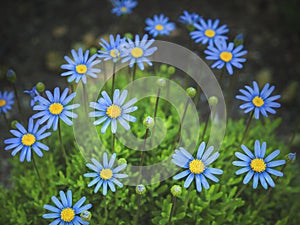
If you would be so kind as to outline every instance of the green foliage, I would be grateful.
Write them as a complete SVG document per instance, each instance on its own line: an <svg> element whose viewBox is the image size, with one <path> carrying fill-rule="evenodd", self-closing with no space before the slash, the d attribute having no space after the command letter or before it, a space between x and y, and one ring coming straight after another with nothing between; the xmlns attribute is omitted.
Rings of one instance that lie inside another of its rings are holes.
<svg viewBox="0 0 300 225"><path fill-rule="evenodd" d="M67 154L70 162L67 167L62 156L58 136L55 131L47 141L50 149L42 158L34 157L41 177L42 185L41 187L32 163L20 163L18 157L10 158L12 168L10 172L11 182L11 187L0 187L0 200L2 204L0 211L0 218L1 224L27 225L32 224L37 225L49 224L52 220L44 220L41 215L48 212L42 208L44 204L52 204L51 196L57 196L60 190L72 190L74 203L83 196L87 196L87 203L93 203L91 225L96 224L120 225L133 224L138 215L138 224L167 224L172 206L172 197L170 189L173 185L177 184L183 187L184 180L176 181L171 178L160 183L156 183L150 186L146 186L147 192L141 196L137 195L133 186L125 186L114 193L109 191L106 197L102 196L102 192L93 193L93 187L88 189L87 184L92 180L82 175L90 170L85 166L86 162L74 140L72 127L62 126L62 134ZM274 224L278 225L289 224L298 224L300 220L300 215L298 211L300 207L300 202L294 200L300 198L300 184L298 176L299 164L288 164L284 172L284 177L279 179L276 183L276 187L270 192L261 208L260 206L268 192L261 187L253 191L251 182L245 187L242 183L243 176L235 176L236 167L231 164L234 159L234 151L240 151L239 143L245 129L245 119L234 121L229 119L227 124L226 135L220 150L220 156L213 166L224 170L224 174L219 176L220 182L216 184L211 183L211 188L198 193L193 185L187 190L183 188L181 196L176 197L173 219L173 224ZM161 99L158 110L158 116L164 119L167 135L156 150L145 153L145 164L153 164L169 157L176 145L174 141L179 127L179 117L173 107ZM267 154L276 149L281 149L280 159L289 152L288 147L276 137L276 131L282 119L253 121L244 143L251 150L256 139L267 142ZM145 133L143 122L145 115L152 115L155 103L155 98L149 98L138 102L139 110L134 113L138 121L132 125L133 133L138 137L142 138ZM117 140L115 148L118 158L125 158L129 164L138 165L140 153L126 148ZM101 135L102 142L110 146L110 134ZM245 188L236 199L236 195L241 188ZM201 122L200 135L205 127ZM97 146L90 146L91 149L97 149ZM86 143L90 141L87 135ZM137 206L140 197L140 207ZM204 140L208 140L208 134Z"/></svg>

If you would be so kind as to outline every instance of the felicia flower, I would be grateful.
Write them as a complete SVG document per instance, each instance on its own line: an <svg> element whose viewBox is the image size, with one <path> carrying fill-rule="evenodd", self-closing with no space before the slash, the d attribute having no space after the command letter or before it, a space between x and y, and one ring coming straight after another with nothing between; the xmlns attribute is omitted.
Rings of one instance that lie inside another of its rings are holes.
<svg viewBox="0 0 300 225"><path fill-rule="evenodd" d="M78 55L74 49L71 50L71 51L73 58L73 60L66 56L64 58L68 63L69 64L64 64L60 67L63 69L70 70L62 73L61 76L70 76L67 81L70 82L75 81L77 84L81 79L84 84L86 84L86 76L89 76L93 78L97 78L96 72L98 74L101 70L97 68L92 67L101 62L101 60L95 60L97 56L97 54L92 55L89 59L89 50L86 50L84 54L83 53L82 48L78 48Z"/></svg>
<svg viewBox="0 0 300 225"><path fill-rule="evenodd" d="M233 66L240 69L244 66L240 63L247 61L246 60L245 58L239 58L242 56L246 55L247 51L243 49L243 45L239 45L238 47L234 48L234 44L235 43L231 42L227 45L226 41L221 39L217 41L215 41L215 43L216 47L212 45L208 46L207 50L203 51L209 56L205 56L207 60L212 60L217 61L210 66L213 68L222 69L225 65L229 74L232 75L233 73Z"/></svg>
<svg viewBox="0 0 300 225"><path fill-rule="evenodd" d="M243 161L234 161L232 165L238 166L243 168L236 171L236 175L239 175L248 172L243 181L244 184L248 184L253 176L253 188L256 189L258 185L258 179L262 186L266 189L268 189L268 183L271 187L275 187L275 183L269 174L271 174L280 177L284 174L280 171L271 168L279 166L285 164L285 160L279 160L271 161L280 154L280 150L275 150L265 158L266 150L266 142L263 142L261 146L259 140L256 140L254 146L254 154L244 145L241 146L245 154L238 152L235 153L236 157Z"/></svg>
<svg viewBox="0 0 300 225"><path fill-rule="evenodd" d="M123 184L116 178L125 178L129 176L126 174L120 174L119 172L124 169L126 168L127 164L122 164L113 169L113 166L116 158L116 154L114 153L108 163L107 153L103 153L103 165L95 159L93 158L91 159L93 163L93 164L87 163L89 164L86 164L87 167L94 171L94 172L84 174L85 177L91 177L96 178L88 184L88 187L90 187L96 184L97 184L95 188L94 189L94 193L97 193L99 189L103 186L103 190L102 191L103 195L107 195L107 185L113 193L114 192L116 191L115 184L121 188L123 187Z"/></svg>
<svg viewBox="0 0 300 225"><path fill-rule="evenodd" d="M196 30L190 33L191 38L197 43L202 42L200 43L205 44L209 43L209 45L211 45L217 40L222 39L226 41L227 37L223 35L229 31L226 25L219 26L219 21L218 19L213 22L211 19L208 19L207 22L203 19L200 19L199 23L195 23L194 25L196 29Z"/></svg>
<svg viewBox="0 0 300 225"><path fill-rule="evenodd" d="M154 40L155 39L148 40L148 35L146 34L142 37L141 41L139 35L135 35L135 41L133 42L132 40L128 39L128 44L127 42L124 46L124 50L121 57L125 57L122 59L122 63L129 61L129 67L133 67L134 63L138 63L137 64L141 70L144 70L144 62L151 66L152 66L152 63L147 57L152 55L157 49L157 47L149 47L153 44Z"/></svg>
<svg viewBox="0 0 300 225"><path fill-rule="evenodd" d="M237 95L236 98L240 100L247 102L241 105L240 104L240 108L244 110L244 113L249 113L249 112L254 110L254 115L256 119L259 119L260 114L261 114L266 117L268 117L268 112L275 115L276 111L272 108L278 108L282 105L279 103L275 102L275 100L279 99L281 95L277 95L270 97L270 96L275 88L275 86L271 86L271 88L269 83L266 84L260 92L257 82L253 81L253 88L250 88L252 87L246 85L245 88L248 90L242 89L238 90L244 95Z"/></svg>
<svg viewBox="0 0 300 225"><path fill-rule="evenodd" d="M136 118L128 114L135 111L139 108L136 106L131 106L138 100L135 98L132 99L125 104L124 103L127 96L128 92L129 91L125 90L120 93L119 89L115 89L113 96L113 102L110 98L107 93L108 92L102 91L102 97L96 102L91 102L90 107L99 111L90 112L89 115L91 117L100 117L98 120L94 121L93 125L98 125L105 122L102 127L101 130L102 133L105 133L111 122L111 129L112 133L116 133L117 129L117 120L126 130L130 130L130 126L127 121L131 122L135 122Z"/></svg>
<svg viewBox="0 0 300 225"><path fill-rule="evenodd" d="M73 205L72 202L72 193L69 189L66 194L62 191L59 192L61 201L60 201L54 196L53 195L51 199L55 206L49 205L44 205L44 208L52 212L44 215L42 217L46 219L55 219L54 221L49 224L54 225L60 224L67 225L71 224L78 225L84 224L82 225L88 225L89 223L90 222L83 221L81 217L79 216L82 212L87 210L91 208L93 204L89 204L82 206L85 201L86 201L86 197L83 197L77 202Z"/></svg>
<svg viewBox="0 0 300 225"><path fill-rule="evenodd" d="M114 40L114 36L112 35L109 36L110 42L108 42L104 39L102 37L99 43L100 45L103 49L98 51L99 54L98 55L99 58L104 58L105 61L109 60L113 60L114 64L120 57L121 51L123 47L122 43L126 42L125 41L125 37L121 39L120 35L118 34Z"/></svg>
<svg viewBox="0 0 300 225"><path fill-rule="evenodd" d="M6 91L2 92L0 90L0 114L5 114L10 110L12 109L12 105L14 104L14 94L15 93Z"/></svg>
<svg viewBox="0 0 300 225"><path fill-rule="evenodd" d="M208 189L210 186L206 178L207 178L215 182L217 182L220 180L212 174L220 175L224 172L220 169L212 168L207 167L218 158L219 152L213 153L214 149L211 145L205 152L205 146L207 145L203 141L198 148L197 155L196 159L188 152L183 148L181 147L175 150L175 152L172 157L172 162L178 166L187 169L173 177L173 179L177 180L182 178L188 176L184 183L184 188L188 188L194 179L195 177L197 191L200 192L202 191L202 184L205 189Z"/></svg>
<svg viewBox="0 0 300 225"><path fill-rule="evenodd" d="M30 105L32 107L36 104L38 100L38 96L40 96L40 95L37 90L35 85L31 90L24 90L24 91L25 94L29 94L31 98Z"/></svg>
<svg viewBox="0 0 300 225"><path fill-rule="evenodd" d="M48 128L53 127L53 130L57 130L58 124L59 119L63 120L66 124L70 126L74 123L68 118L77 118L77 114L74 113L70 111L80 106L78 105L80 104L67 105L76 95L76 93L72 93L67 98L67 96L69 89L67 88L64 90L62 94L60 94L60 90L58 86L54 90L54 94L53 94L49 91L48 90L45 92L47 96L47 99L41 96L38 97L39 105L34 106L32 110L36 110L41 111L33 115L33 118L41 118L39 123L43 123L47 121L47 126Z"/></svg>
<svg viewBox="0 0 300 225"><path fill-rule="evenodd" d="M158 15L154 15L153 19L149 18L145 19L147 20L145 21L147 26L146 26L145 30L149 32L153 37L157 37L159 35L169 35L171 31L173 31L175 28L175 24L171 22L168 22L169 20L170 19L162 14Z"/></svg>
<svg viewBox="0 0 300 225"><path fill-rule="evenodd" d="M183 10L183 16L182 14L179 18L179 22L180 22L187 25L194 25L194 23L198 22L200 20L201 16L200 16L196 13L189 13L189 12L185 10L184 12Z"/></svg>
<svg viewBox="0 0 300 225"><path fill-rule="evenodd" d="M133 0L113 0L112 3L114 7L111 12L116 15L119 16L132 13L133 7L134 9L137 5L138 4L137 1Z"/></svg>
<svg viewBox="0 0 300 225"><path fill-rule="evenodd" d="M50 131L45 133L45 132L47 128L44 125L43 127L39 129L40 123L38 120L34 125L34 122L32 118L30 118L28 124L28 129L25 129L20 123L16 123L15 127L19 130L10 130L11 134L15 136L14 138L10 138L3 141L7 146L6 145L5 150L13 150L11 154L13 156L14 156L19 152L21 151L20 156L20 161L22 162L26 159L29 163L31 160L32 150L40 157L44 156L41 150L41 149L47 151L49 150L48 146L40 142L43 139L51 135Z"/></svg>

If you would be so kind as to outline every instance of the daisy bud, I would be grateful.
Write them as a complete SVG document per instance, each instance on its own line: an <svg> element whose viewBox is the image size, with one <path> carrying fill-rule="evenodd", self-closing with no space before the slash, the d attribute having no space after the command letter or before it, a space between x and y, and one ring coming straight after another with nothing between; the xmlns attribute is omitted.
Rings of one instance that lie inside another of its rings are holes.
<svg viewBox="0 0 300 225"><path fill-rule="evenodd" d="M161 78L160 77L157 81L157 85L160 87L164 87L166 84L166 83L165 79Z"/></svg>
<svg viewBox="0 0 300 225"><path fill-rule="evenodd" d="M171 187L171 191L172 195L176 197L177 196L181 195L182 194L182 190L181 186L177 185L174 185Z"/></svg>
<svg viewBox="0 0 300 225"><path fill-rule="evenodd" d="M166 72L168 68L166 64L162 64L160 67L160 71L162 72Z"/></svg>
<svg viewBox="0 0 300 225"><path fill-rule="evenodd" d="M186 91L189 96L189 97L193 98L196 94L197 92L195 88L191 87L190 87L186 89Z"/></svg>
<svg viewBox="0 0 300 225"><path fill-rule="evenodd" d="M146 187L144 185L140 184L136 186L136 193L140 195L144 194L146 191Z"/></svg>
<svg viewBox="0 0 300 225"><path fill-rule="evenodd" d="M124 37L125 37L132 40L133 39L133 35L130 33L125 33Z"/></svg>
<svg viewBox="0 0 300 225"><path fill-rule="evenodd" d="M17 120L13 120L11 123L11 128L16 129L16 124L19 123Z"/></svg>
<svg viewBox="0 0 300 225"><path fill-rule="evenodd" d="M145 127L146 125L146 128L150 128L154 126L154 119L152 117L148 116L144 119L143 123Z"/></svg>
<svg viewBox="0 0 300 225"><path fill-rule="evenodd" d="M91 56L92 55L96 54L98 50L96 49L98 48L93 47L89 49L90 51Z"/></svg>
<svg viewBox="0 0 300 225"><path fill-rule="evenodd" d="M234 40L234 43L235 47L236 47L243 44L243 34L241 33L237 35L236 36Z"/></svg>
<svg viewBox="0 0 300 225"><path fill-rule="evenodd" d="M294 162L296 159L296 153L289 153L286 158L287 158L287 161L292 162Z"/></svg>
<svg viewBox="0 0 300 225"><path fill-rule="evenodd" d="M118 159L118 165L127 164L127 160L125 158L122 158Z"/></svg>
<svg viewBox="0 0 300 225"><path fill-rule="evenodd" d="M171 66L170 66L167 71L169 75L170 75L174 74L176 70L175 67Z"/></svg>
<svg viewBox="0 0 300 225"><path fill-rule="evenodd" d="M43 93L45 89L45 86L43 82L38 82L36 85L36 89L39 93Z"/></svg>
<svg viewBox="0 0 300 225"><path fill-rule="evenodd" d="M210 105L215 106L218 104L218 98L216 96L213 96L209 97L208 101Z"/></svg>
<svg viewBox="0 0 300 225"><path fill-rule="evenodd" d="M83 211L80 215L81 219L84 221L90 221L92 217L92 213L88 211Z"/></svg>
<svg viewBox="0 0 300 225"><path fill-rule="evenodd" d="M14 70L12 69L8 69L6 76L6 77L9 82L14 83L16 82L16 74Z"/></svg>

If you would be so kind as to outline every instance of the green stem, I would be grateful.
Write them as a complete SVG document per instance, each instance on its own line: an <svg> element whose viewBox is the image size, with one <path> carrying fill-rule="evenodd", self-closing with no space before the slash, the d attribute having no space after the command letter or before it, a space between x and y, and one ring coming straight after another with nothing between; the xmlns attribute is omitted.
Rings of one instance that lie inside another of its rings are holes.
<svg viewBox="0 0 300 225"><path fill-rule="evenodd" d="M204 140L204 138L208 125L211 113L209 113L209 115L207 117L204 128L203 133L201 139L203 142Z"/></svg>
<svg viewBox="0 0 300 225"><path fill-rule="evenodd" d="M113 69L112 84L111 93L111 97L113 97L115 82L115 75L116 63L113 63Z"/></svg>
<svg viewBox="0 0 300 225"><path fill-rule="evenodd" d="M188 205L189 202L191 189L192 189L191 186L188 188L188 192L184 202L184 206L185 212Z"/></svg>
<svg viewBox="0 0 300 225"><path fill-rule="evenodd" d="M83 92L84 104L85 113L87 114L88 108L88 104L87 106L88 100L86 86L86 84L82 83L83 88Z"/></svg>
<svg viewBox="0 0 300 225"><path fill-rule="evenodd" d="M149 131L149 128L147 128L145 133L143 146L141 154L140 163L140 168L143 164L144 158L146 143Z"/></svg>
<svg viewBox="0 0 300 225"><path fill-rule="evenodd" d="M18 95L17 89L15 84L13 84L13 87L16 100L19 113L21 114L21 107Z"/></svg>
<svg viewBox="0 0 300 225"><path fill-rule="evenodd" d="M137 64L135 62L132 70L132 83L135 79L136 75Z"/></svg>
<svg viewBox="0 0 300 225"><path fill-rule="evenodd" d="M241 193L246 189L247 185L243 185L243 186L238 192L235 196L234 199L238 198Z"/></svg>
<svg viewBox="0 0 300 225"><path fill-rule="evenodd" d="M159 101L160 97L161 88L159 88L157 94L155 106L153 118L154 120L154 127L152 129L151 142L152 144L152 138L154 138L155 125L157 112L158 108Z"/></svg>
<svg viewBox="0 0 300 225"><path fill-rule="evenodd" d="M190 98L188 98L186 103L185 106L183 115L180 122L179 127L177 134L177 135L174 142L174 143L176 147L176 143L179 141L181 132L182 125L185 118L188 107L190 103ZM179 145L181 144L180 142Z"/></svg>
<svg viewBox="0 0 300 225"><path fill-rule="evenodd" d="M241 140L239 144L239 146L243 143L244 139L245 139L250 127L251 122L253 118L254 113L254 109L251 113L247 122L246 128L244 132Z"/></svg>
<svg viewBox="0 0 300 225"><path fill-rule="evenodd" d="M194 98L194 102L196 109L199 101L200 95L201 94L199 94L201 90L200 86L198 85L197 84L196 91L196 96Z"/></svg>
<svg viewBox="0 0 300 225"><path fill-rule="evenodd" d="M114 152L115 146L115 134L112 134L112 140L111 144L112 148L112 152Z"/></svg>
<svg viewBox="0 0 300 225"><path fill-rule="evenodd" d="M168 224L169 225L171 225L171 222L174 212L176 200L176 196L173 196L172 201L172 205L169 217Z"/></svg>
<svg viewBox="0 0 300 225"><path fill-rule="evenodd" d="M66 163L67 164L68 164L68 160L66 152L63 144L61 130L60 119L58 122L58 131L59 139L61 147L61 150L65 159Z"/></svg>
<svg viewBox="0 0 300 225"><path fill-rule="evenodd" d="M39 172L35 161L34 154L32 154L32 160L34 168L37 174L38 178L41 188L42 189L43 189L43 185L41 179L40 173Z"/></svg>
<svg viewBox="0 0 300 225"><path fill-rule="evenodd" d="M102 224L106 224L108 217L107 201L106 196L104 196L105 211L104 218L104 223Z"/></svg>
<svg viewBox="0 0 300 225"><path fill-rule="evenodd" d="M135 220L134 224L137 225L138 225L138 221L139 217L137 216L139 216L139 212L141 203L142 195L139 195L138 200L137 207L137 211L136 212L134 222Z"/></svg>
<svg viewBox="0 0 300 225"><path fill-rule="evenodd" d="M11 127L7 118L4 112L3 114L2 114L5 122L9 130L11 129Z"/></svg>

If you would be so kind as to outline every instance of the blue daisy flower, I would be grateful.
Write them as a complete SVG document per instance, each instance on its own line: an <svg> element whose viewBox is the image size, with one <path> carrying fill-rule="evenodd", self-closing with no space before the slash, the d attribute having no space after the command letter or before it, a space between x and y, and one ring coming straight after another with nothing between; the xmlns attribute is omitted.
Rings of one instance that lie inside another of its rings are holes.
<svg viewBox="0 0 300 225"><path fill-rule="evenodd" d="M147 18L145 22L147 26L146 26L145 30L154 37L156 37L160 35L170 35L170 32L174 30L175 28L175 23L169 22L169 18L165 16L162 14L158 15L154 15L153 19L149 18Z"/></svg>
<svg viewBox="0 0 300 225"><path fill-rule="evenodd" d="M73 48L71 51L72 57L73 55L73 60L66 56L64 58L68 63L69 64L64 64L60 67L63 69L70 70L62 73L61 76L70 76L67 81L70 82L75 81L77 84L81 79L84 84L86 84L87 77L85 76L89 76L93 78L97 78L96 72L100 74L101 70L97 68L93 68L93 67L101 62L101 60L95 60L97 56L97 54L92 55L89 59L89 50L86 50L84 54L82 48L78 48L78 54Z"/></svg>
<svg viewBox="0 0 300 225"><path fill-rule="evenodd" d="M206 22L204 19L200 19L199 23L195 23L194 25L196 29L196 30L191 32L190 35L193 40L197 43L202 42L200 43L205 44L209 43L209 45L212 45L215 41L221 39L226 40L229 38L223 35L230 31L228 30L227 25L218 26L220 21L217 18L214 22L210 19L209 18Z"/></svg>
<svg viewBox="0 0 300 225"><path fill-rule="evenodd" d="M107 187L109 187L112 192L116 192L115 184L121 188L123 187L123 184L117 179L120 178L125 178L129 176L126 174L120 174L119 172L126 168L127 164L122 164L113 169L113 166L116 158L116 154L114 153L108 163L108 160L107 153L103 153L103 164L102 164L95 159L93 158L91 159L93 163L93 164L88 163L86 166L96 172L86 173L85 172L84 177L91 177L95 178L88 184L88 187L90 187L96 184L97 184L95 188L94 189L94 193L97 193L99 189L103 186L102 192L104 196L105 195L107 194Z"/></svg>
<svg viewBox="0 0 300 225"><path fill-rule="evenodd" d="M48 90L45 92L47 96L47 99L41 96L38 97L39 105L34 106L32 110L36 110L40 111L32 116L34 119L39 118L41 118L39 123L43 123L47 121L47 128L51 128L52 125L54 131L57 130L58 124L59 119L63 120L66 124L70 126L73 125L72 121L68 118L77 118L77 114L74 113L69 111L79 107L81 105L77 104L67 105L70 101L71 102L76 95L76 93L73 93L68 96L67 95L70 89L66 88L60 95L60 90L58 86L54 90L54 94L53 94L49 91Z"/></svg>
<svg viewBox="0 0 300 225"><path fill-rule="evenodd" d="M238 152L235 153L236 157L242 161L234 161L232 164L236 166L243 167L243 168L236 171L236 175L239 175L248 172L244 178L242 183L247 184L253 176L253 188L256 189L258 185L258 180L265 189L268 189L268 185L275 188L275 184L273 180L270 175L271 174L278 177L284 176L283 175L282 171L274 170L273 167L281 166L287 162L284 160L279 160L271 161L280 154L280 150L275 150L265 158L266 150L266 142L263 142L261 146L259 140L256 140L254 146L254 154L244 145L241 146L245 154Z"/></svg>
<svg viewBox="0 0 300 225"><path fill-rule="evenodd" d="M133 9L134 8L138 5L137 1L133 0L113 0L112 3L114 8L110 11L114 14L118 16L129 14L131 14Z"/></svg>
<svg viewBox="0 0 300 225"><path fill-rule="evenodd" d="M86 197L83 197L73 205L72 192L73 191L68 190L66 194L62 191L59 192L61 201L60 201L54 196L53 195L51 199L55 206L49 205L44 205L44 208L52 212L50 213L44 214L42 217L46 219L55 219L54 221L49 224L52 225L58 225L56 224L65 225L87 225L90 223L86 221L83 221L81 217L80 218L80 213L84 212L92 207L92 204L87 204L83 206L84 202L86 201Z"/></svg>
<svg viewBox="0 0 300 225"><path fill-rule="evenodd" d="M207 53L206 59L208 60L212 60L217 61L210 66L213 68L222 69L225 65L229 74L232 75L233 73L233 68L231 67L235 67L240 69L244 66L241 63L245 62L247 60L244 58L239 58L242 56L246 55L247 51L243 49L243 45L239 45L236 49L234 43L231 42L227 44L225 40L219 40L215 42L215 46L210 44L204 52L206 55Z"/></svg>
<svg viewBox="0 0 300 225"><path fill-rule="evenodd" d="M99 43L102 48L102 49L97 52L99 53L98 56L100 58L104 58L105 61L109 60L113 60L114 64L119 58L120 60L121 51L123 48L123 43L125 43L126 38L120 38L122 37L118 34L117 33L115 40L114 37L115 36L111 35L109 36L110 42L107 42L105 39L101 38Z"/></svg>
<svg viewBox="0 0 300 225"><path fill-rule="evenodd" d="M275 88L275 86L270 86L269 82L266 84L260 92L257 82L253 81L253 88L247 85L244 87L248 90L242 89L238 90L244 95L237 95L236 98L240 100L247 102L241 105L240 104L240 108L244 110L244 113L249 113L249 112L254 110L254 115L255 119L259 119L260 114L261 114L266 117L268 117L268 113L275 114L276 114L276 111L272 108L278 108L282 105L281 104L274 101L278 99L282 96L278 95L277 95L270 97Z"/></svg>
<svg viewBox="0 0 300 225"><path fill-rule="evenodd" d="M44 126L39 129L40 123L38 120L35 124L34 121L31 117L28 122L28 129L25 129L19 122L15 125L18 130L10 130L11 134L15 136L14 138L10 138L3 141L7 146L6 145L5 150L12 150L12 151L11 155L14 156L19 152L21 151L20 156L20 162L22 162L26 159L29 163L31 161L32 151L32 150L40 157L44 156L43 155L43 151L42 153L41 149L47 151L49 150L49 147L39 141L51 135L51 133L49 132L44 132L48 129L46 128L48 127Z"/></svg>
<svg viewBox="0 0 300 225"><path fill-rule="evenodd" d="M113 102L110 98L107 93L108 92L102 91L102 97L96 102L91 102L90 107L95 109L95 111L89 113L89 117L101 117L95 121L94 121L93 125L98 125L105 122L102 127L101 130L102 133L105 133L111 122L111 129L112 133L116 133L117 129L117 120L126 130L130 130L130 126L127 121L131 122L135 122L136 118L128 114L137 110L139 108L136 106L131 106L138 100L135 98L132 99L125 104L124 103L127 96L128 92L129 91L125 90L120 93L120 89L115 89L113 96Z"/></svg>
<svg viewBox="0 0 300 225"><path fill-rule="evenodd" d="M31 90L24 90L24 91L25 94L29 94L31 98L30 105L32 108L38 101L38 96L40 96L39 92L37 90L35 85Z"/></svg>
<svg viewBox="0 0 300 225"><path fill-rule="evenodd" d="M152 66L152 63L147 57L152 55L157 49L157 47L149 47L154 43L154 39L148 40L148 35L146 34L142 37L141 41L139 35L136 35L135 38L134 42L130 39L128 39L128 41L124 46L121 56L123 59L122 58L122 63L129 61L129 67L133 67L134 63L138 63L137 64L141 70L144 70L144 62L148 64L150 66Z"/></svg>
<svg viewBox="0 0 300 225"><path fill-rule="evenodd" d="M196 13L189 13L188 11L184 10L183 13L184 14L179 17L179 22L180 22L187 25L193 25L199 21L202 17Z"/></svg>
<svg viewBox="0 0 300 225"><path fill-rule="evenodd" d="M219 182L219 179L213 175L215 174L219 175L223 173L222 169L211 168L207 167L216 160L219 156L219 152L213 153L214 149L212 145L205 151L206 144L203 141L198 148L197 155L196 159L188 152L183 148L181 147L175 150L175 152L172 156L172 162L178 166L187 169L173 177L173 179L177 180L182 178L188 176L184 183L184 188L188 188L194 179L195 177L197 191L200 192L202 191L202 186L207 190L210 186L206 178L207 178L215 182Z"/></svg>
<svg viewBox="0 0 300 225"><path fill-rule="evenodd" d="M11 92L6 91L2 92L0 90L0 114L5 114L10 110L12 109L12 105L14 104L14 94L11 90Z"/></svg>

